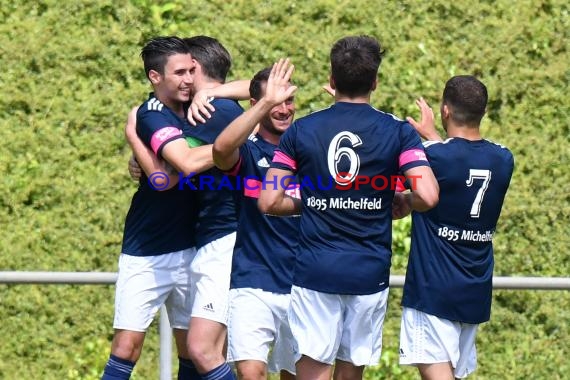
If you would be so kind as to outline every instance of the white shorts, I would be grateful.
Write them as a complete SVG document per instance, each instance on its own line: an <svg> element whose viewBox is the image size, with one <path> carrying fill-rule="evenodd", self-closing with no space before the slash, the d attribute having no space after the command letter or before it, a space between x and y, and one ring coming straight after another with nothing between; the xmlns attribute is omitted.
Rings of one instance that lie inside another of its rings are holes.
<svg viewBox="0 0 570 380"><path fill-rule="evenodd" d="M293 286L291 293L291 304L289 312L289 320L292 332L297 344L296 351L296 360L300 359L303 354L320 362L332 365L336 359L351 363L356 366L369 365L377 365L380 358L382 345L382 328L387 305L388 288L383 291L368 295L348 295L330 294Z"/></svg>
<svg viewBox="0 0 570 380"><path fill-rule="evenodd" d="M192 262L190 269L193 283L191 293L191 297L193 304L191 316L202 318L218 322L226 325L227 323L229 289L233 250L235 245L236 233L234 232L209 243L198 250L196 257Z"/></svg>
<svg viewBox="0 0 570 380"><path fill-rule="evenodd" d="M477 358L475 343L478 325L451 321L410 308L403 307L400 337L400 364L407 365L427 364L451 362L456 378L463 378L475 371Z"/></svg>
<svg viewBox="0 0 570 380"><path fill-rule="evenodd" d="M290 294L279 294L251 288L230 289L230 298L228 330L228 362L234 362L246 360L254 360L269 363L268 372L278 373L283 369L295 375L295 358L293 351L295 344L289 325L287 316L290 300Z"/></svg>
<svg viewBox="0 0 570 380"><path fill-rule="evenodd" d="M115 305L114 328L132 331L145 332L161 306L165 304L172 328L183 329L188 329L192 306L190 295L190 265L196 255L195 247L183 250L155 256L136 256L121 254L119 258L119 268L115 291Z"/></svg>

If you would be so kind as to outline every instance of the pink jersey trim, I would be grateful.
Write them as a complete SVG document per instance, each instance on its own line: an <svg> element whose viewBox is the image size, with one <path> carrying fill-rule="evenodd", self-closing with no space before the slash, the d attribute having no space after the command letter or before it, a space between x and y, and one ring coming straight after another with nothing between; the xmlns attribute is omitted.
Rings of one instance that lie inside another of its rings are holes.
<svg viewBox="0 0 570 380"><path fill-rule="evenodd" d="M300 186L300 184L298 183L291 184L291 182L287 187L285 191L285 194L289 196L297 199L301 199Z"/></svg>
<svg viewBox="0 0 570 380"><path fill-rule="evenodd" d="M418 161L428 161L424 151L421 149L410 149L400 154L399 159L399 166L400 168L405 165L411 162Z"/></svg>
<svg viewBox="0 0 570 380"><path fill-rule="evenodd" d="M246 178L244 185L244 195L247 197L255 198L259 198L260 192L261 192L262 182L258 180L250 178Z"/></svg>
<svg viewBox="0 0 570 380"><path fill-rule="evenodd" d="M155 154L158 154L158 151L164 142L168 140L173 137L177 136L182 135L182 131L175 127L165 127L153 133L150 143L151 147Z"/></svg>
<svg viewBox="0 0 570 380"><path fill-rule="evenodd" d="M238 160L234 166L227 171L224 171L224 173L230 176L237 176L241 167L242 161L242 159L241 154Z"/></svg>
<svg viewBox="0 0 570 380"><path fill-rule="evenodd" d="M295 171L297 168L295 160L294 160L288 156L284 153L276 149L275 154L273 160L274 163L280 163L286 165Z"/></svg>

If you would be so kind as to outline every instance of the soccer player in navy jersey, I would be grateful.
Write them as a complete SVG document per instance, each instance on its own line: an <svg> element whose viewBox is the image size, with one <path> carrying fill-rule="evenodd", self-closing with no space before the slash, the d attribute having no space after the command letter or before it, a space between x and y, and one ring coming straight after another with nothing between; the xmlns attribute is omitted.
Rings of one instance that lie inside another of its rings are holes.
<svg viewBox="0 0 570 380"><path fill-rule="evenodd" d="M250 84L251 108L232 122L216 139L213 146L213 156L216 166L230 174L238 177L241 191L236 205L239 213L237 237L232 266L230 298L228 360L235 363L239 379L267 379L269 353L271 349L269 371L281 373L281 379L294 379L295 365L293 353L293 340L287 318L299 223L299 217L280 217L261 214L257 206L257 200L267 171L281 137L293 121L295 110L293 94L296 88L288 82L292 72L282 60L279 65L262 70L253 77ZM298 197L298 188L292 187L288 193ZM252 135L257 126L258 132Z"/></svg>
<svg viewBox="0 0 570 380"><path fill-rule="evenodd" d="M335 366L335 378L362 378L364 365L377 365L381 352L381 334L387 299L391 258L391 230L394 181L400 170L406 177L415 179L412 203L417 207L426 210L434 206L438 199L438 187L428 163L418 134L409 123L373 108L370 104L370 94L376 87L378 70L382 55L379 43L371 36L344 37L333 45L330 56L331 66L330 85L335 91L335 103L328 108L296 120L281 138L258 202L261 212L277 215L301 214L298 246L294 269L289 321L296 344L296 375L298 379L330 379L333 362ZM300 180L301 200L286 195L285 189L295 173Z"/></svg>
<svg viewBox="0 0 570 380"><path fill-rule="evenodd" d="M181 364L191 374L190 379L230 379L235 377L225 360L225 351L228 298L232 256L237 226L237 221L231 188L220 185L223 175L216 167L202 173L203 178L209 178L205 185L196 187L193 181L199 177L192 175L184 178L184 183L178 183L178 189L191 188L195 190L198 208L196 231L197 254L190 266L190 297L192 309L187 338L188 353L191 360L181 360ZM204 35L184 39L192 58L195 67L192 72L193 82L191 89L192 96L199 91L212 90L224 83L231 64L230 53L215 39ZM234 99L215 98L210 104L217 109L207 121L194 127L185 124L183 132L189 145L195 147L212 144L219 133L244 110ZM143 162L149 162L147 148L135 152L137 159L143 157L141 164L146 173L154 167L145 168ZM178 163L184 156L165 160L180 172L183 168ZM137 130L141 119L137 117ZM211 159L211 145L207 145L210 149L209 153Z"/></svg>
<svg viewBox="0 0 570 380"><path fill-rule="evenodd" d="M196 253L194 235L196 207L194 192L174 189L159 192L150 186L147 177L142 177L126 218L116 286L114 326L115 331L109 360L106 365L102 379L107 380L129 379L135 364L140 356L145 336L145 332L161 305L165 304L176 341L179 355L183 359L190 359L185 343L190 311L189 292L190 265ZM184 105L189 100L193 77L194 63L185 42L177 37L159 37L148 42L141 52L146 74L152 85L154 92L138 110L139 132L144 142L138 142L152 150L148 166L159 165L162 158L167 159L173 155L182 154L185 158L179 161L179 166L185 173L200 172L212 166L211 147L189 148L182 133L186 123Z"/></svg>
<svg viewBox="0 0 570 380"><path fill-rule="evenodd" d="M426 154L440 187L440 200L436 207L426 212L412 212L412 240L402 302L403 308L400 343L400 363L418 366L422 379L451 380L455 378L464 378L476 369L475 337L478 325L489 320L492 294L493 251L492 240L514 167L513 155L507 148L484 139L480 133L480 123L485 113L488 95L485 85L471 75L452 77L446 84L440 109L442 123L448 137L444 142L435 130L432 111L423 99L417 100L422 114L420 122L408 118L425 140Z"/></svg>

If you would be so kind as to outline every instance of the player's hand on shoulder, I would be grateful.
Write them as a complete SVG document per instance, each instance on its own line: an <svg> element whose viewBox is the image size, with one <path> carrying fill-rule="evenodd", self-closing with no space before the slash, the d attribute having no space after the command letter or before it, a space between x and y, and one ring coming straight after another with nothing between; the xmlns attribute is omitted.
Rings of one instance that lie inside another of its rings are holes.
<svg viewBox="0 0 570 380"><path fill-rule="evenodd" d="M416 100L416 104L420 110L420 118L419 122L413 118L409 116L406 119L416 130L420 135L423 139L430 140L441 141L441 139L437 132L435 128L435 124L434 113L432 109L426 101L421 97Z"/></svg>
<svg viewBox="0 0 570 380"><path fill-rule="evenodd" d="M211 112L215 112L215 107L210 103L214 98L210 94L208 89L198 91L193 97L188 111L187 119L193 126L197 126L197 122L205 123L207 119L211 118Z"/></svg>

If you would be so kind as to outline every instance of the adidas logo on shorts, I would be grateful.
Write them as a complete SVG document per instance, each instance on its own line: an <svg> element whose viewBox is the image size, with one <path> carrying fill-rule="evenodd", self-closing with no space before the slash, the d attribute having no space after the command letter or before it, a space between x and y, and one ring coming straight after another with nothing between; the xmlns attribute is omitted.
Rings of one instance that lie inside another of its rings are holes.
<svg viewBox="0 0 570 380"><path fill-rule="evenodd" d="M203 306L203 310L210 311L210 312L214 312L213 304L211 303L209 303Z"/></svg>
<svg viewBox="0 0 570 380"><path fill-rule="evenodd" d="M399 349L399 354L401 358L405 358L406 356L402 348Z"/></svg>

